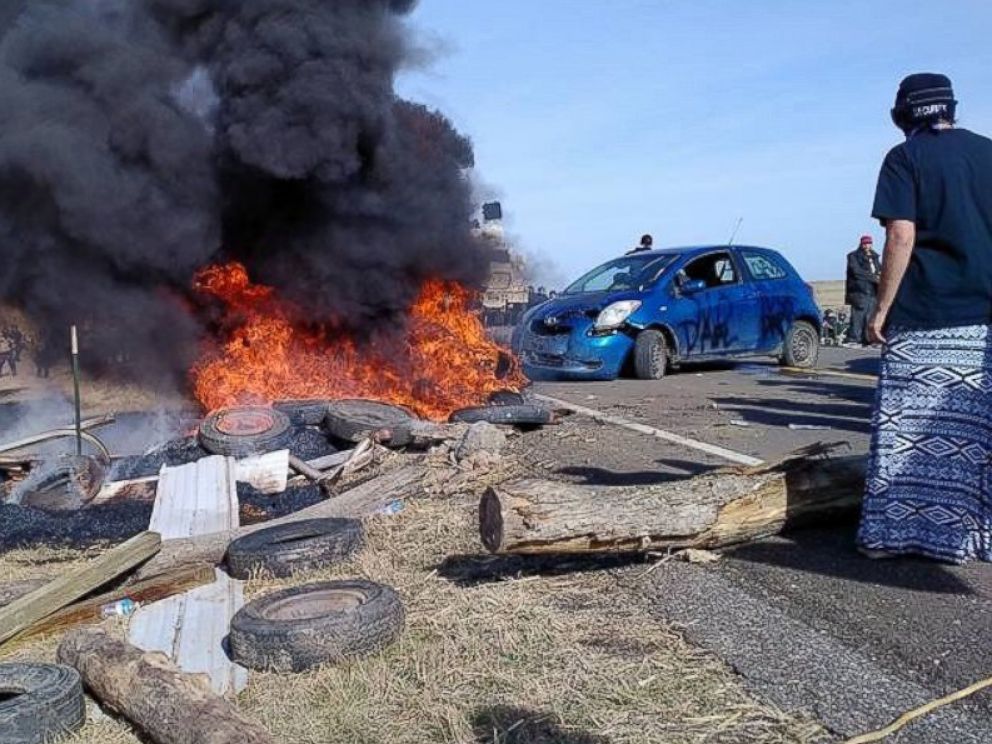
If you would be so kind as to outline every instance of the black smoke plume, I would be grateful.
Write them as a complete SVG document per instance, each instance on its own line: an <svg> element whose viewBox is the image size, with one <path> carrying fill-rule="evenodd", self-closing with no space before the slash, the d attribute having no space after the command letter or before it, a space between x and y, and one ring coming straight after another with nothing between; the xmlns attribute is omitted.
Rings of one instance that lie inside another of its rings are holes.
<svg viewBox="0 0 992 744"><path fill-rule="evenodd" d="M472 147L441 114L396 97L393 79L414 50L402 17L415 2L395 0L32 0L0 29L0 301L16 304L53 333L62 334L70 323L80 324L93 366L129 360L124 369L175 380L185 374L211 321L189 289L196 270L220 260L242 260L256 281L274 285L314 320L347 324L359 336L397 326L424 279L434 276L478 285L486 273L486 259L468 230L472 208L465 170L473 164Z"/></svg>

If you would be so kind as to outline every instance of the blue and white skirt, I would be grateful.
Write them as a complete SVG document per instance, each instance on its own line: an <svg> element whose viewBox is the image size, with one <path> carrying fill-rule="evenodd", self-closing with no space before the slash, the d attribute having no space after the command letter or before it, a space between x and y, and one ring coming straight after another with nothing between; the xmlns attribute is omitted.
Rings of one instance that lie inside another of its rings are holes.
<svg viewBox="0 0 992 744"><path fill-rule="evenodd" d="M873 424L873 432L859 540L862 547L896 553L913 553L958 564L973 558L992 562L992 480L989 473L992 448L992 336L989 325L933 330L892 332L883 354Z"/></svg>

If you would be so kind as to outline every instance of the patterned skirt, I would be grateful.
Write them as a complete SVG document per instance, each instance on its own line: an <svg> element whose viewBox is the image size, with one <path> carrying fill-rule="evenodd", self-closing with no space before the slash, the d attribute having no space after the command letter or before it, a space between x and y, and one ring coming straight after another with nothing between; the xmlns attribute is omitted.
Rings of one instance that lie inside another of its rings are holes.
<svg viewBox="0 0 992 744"><path fill-rule="evenodd" d="M992 447L992 327L982 325L938 330L892 332L883 354L874 416L865 501L858 539L862 547L896 553L913 553L957 564L973 558L992 562L992 481L989 470Z"/></svg>

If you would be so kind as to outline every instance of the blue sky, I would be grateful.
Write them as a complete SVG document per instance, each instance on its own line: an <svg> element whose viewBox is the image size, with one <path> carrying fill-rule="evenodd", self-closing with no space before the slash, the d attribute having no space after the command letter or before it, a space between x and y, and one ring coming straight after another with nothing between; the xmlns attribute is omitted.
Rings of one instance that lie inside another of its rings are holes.
<svg viewBox="0 0 992 744"><path fill-rule="evenodd" d="M433 57L426 65L404 72L397 84L401 94L443 110L475 144L480 196L502 200L510 233L549 283L560 283L633 245L643 232L652 232L657 246L726 242L740 216L744 219L737 242L767 245L781 249L808 280L842 277L845 254L866 231L881 245L882 231L868 218L878 169L886 150L901 140L888 115L899 79L914 71L944 71L955 82L961 125L992 136L992 4L985 0L948 0L944 3L881 0L515 0L423 0L409 19Z"/></svg>

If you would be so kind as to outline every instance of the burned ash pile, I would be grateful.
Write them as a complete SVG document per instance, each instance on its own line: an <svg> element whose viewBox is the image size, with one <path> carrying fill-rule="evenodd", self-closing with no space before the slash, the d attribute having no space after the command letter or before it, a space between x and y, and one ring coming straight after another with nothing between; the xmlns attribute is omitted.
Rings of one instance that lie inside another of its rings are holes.
<svg viewBox="0 0 992 744"><path fill-rule="evenodd" d="M403 19L414 3L380 0L39 0L26 5L0 33L0 227L0 301L21 307L53 332L79 323L88 364L97 372L121 372L169 384L185 379L204 337L223 333L217 308L190 290L198 270L230 260L245 264L254 279L307 311L309 323L346 326L359 338L397 325L429 277L481 287L487 262L469 232L470 193L464 172L473 162L471 146L442 115L395 96L395 74L417 53Z"/></svg>

